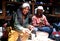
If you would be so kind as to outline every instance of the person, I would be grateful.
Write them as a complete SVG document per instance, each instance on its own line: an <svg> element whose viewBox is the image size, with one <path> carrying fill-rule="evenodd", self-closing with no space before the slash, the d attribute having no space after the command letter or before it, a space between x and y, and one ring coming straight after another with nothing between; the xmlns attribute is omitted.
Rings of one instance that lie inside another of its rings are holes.
<svg viewBox="0 0 60 41"><path fill-rule="evenodd" d="M58 22L53 23L53 27L57 30L55 31L59 31L60 29L60 21L56 21Z"/></svg>
<svg viewBox="0 0 60 41"><path fill-rule="evenodd" d="M30 32L31 31L27 28L30 23L29 22L30 17L29 19L30 14L29 13L30 7L29 3L23 3L21 7L23 8L17 10L17 14L16 12L13 16L14 24L14 29L16 32L17 33L13 32L17 35L14 37L18 37L20 32L22 31L24 34L25 32L29 34ZM14 35L9 39L7 39L11 41L11 39L12 39ZM17 39L13 40L15 41ZM18 40L19 40L19 39L18 38Z"/></svg>
<svg viewBox="0 0 60 41"><path fill-rule="evenodd" d="M43 6L39 6L35 9L35 11L36 9L35 14L32 18L32 24L35 28L33 29L36 31L42 31L50 33L48 34L52 33L52 28L51 30L52 26L51 28L49 22L48 22L46 17L43 13L44 11Z"/></svg>
<svg viewBox="0 0 60 41"><path fill-rule="evenodd" d="M22 9L21 10L19 9L17 10L17 14L15 14L14 19L15 19L14 26L16 29L21 30L22 30L21 27L25 27L26 28L29 24L29 17L30 13L29 15L30 6L29 3L23 3L22 5Z"/></svg>

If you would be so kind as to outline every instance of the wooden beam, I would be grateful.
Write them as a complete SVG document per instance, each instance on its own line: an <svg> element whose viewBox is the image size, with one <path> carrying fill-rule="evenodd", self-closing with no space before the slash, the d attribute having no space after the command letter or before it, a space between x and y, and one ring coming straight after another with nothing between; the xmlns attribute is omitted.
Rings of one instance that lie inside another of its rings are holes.
<svg viewBox="0 0 60 41"><path fill-rule="evenodd" d="M35 3L36 2L32 1L32 13L34 16L34 9Z"/></svg>
<svg viewBox="0 0 60 41"><path fill-rule="evenodd" d="M6 1L4 0L2 0L2 18L0 16L0 19L3 19L1 18L5 19L6 11Z"/></svg>

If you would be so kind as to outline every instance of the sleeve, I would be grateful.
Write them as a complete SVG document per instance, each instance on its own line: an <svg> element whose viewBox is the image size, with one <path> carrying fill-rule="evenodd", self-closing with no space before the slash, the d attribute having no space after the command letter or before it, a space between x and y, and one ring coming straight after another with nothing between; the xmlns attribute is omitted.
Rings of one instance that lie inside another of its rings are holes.
<svg viewBox="0 0 60 41"><path fill-rule="evenodd" d="M17 15L16 12L13 16L14 20L14 28L19 31L23 29L23 26L20 25L17 19Z"/></svg>
<svg viewBox="0 0 60 41"><path fill-rule="evenodd" d="M32 14L28 14L30 15L27 17L29 17L28 22L30 24L32 24Z"/></svg>
<svg viewBox="0 0 60 41"><path fill-rule="evenodd" d="M49 22L47 20L46 16L44 16L44 21L45 25L50 26Z"/></svg>
<svg viewBox="0 0 60 41"><path fill-rule="evenodd" d="M32 25L35 26L36 26L36 19L34 15L32 18Z"/></svg>

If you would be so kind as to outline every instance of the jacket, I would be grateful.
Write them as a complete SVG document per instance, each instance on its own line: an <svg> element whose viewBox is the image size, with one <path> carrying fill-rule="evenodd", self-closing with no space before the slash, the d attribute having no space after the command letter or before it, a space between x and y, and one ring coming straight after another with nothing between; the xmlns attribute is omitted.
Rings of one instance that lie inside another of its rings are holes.
<svg viewBox="0 0 60 41"><path fill-rule="evenodd" d="M22 30L22 29L27 27L30 23L28 22L30 21L29 18L30 20L29 16L30 14L28 12L28 14L24 20L24 21L23 23L22 17L22 13L20 9L18 9L16 13L15 12L13 16L14 24L14 28L19 31Z"/></svg>

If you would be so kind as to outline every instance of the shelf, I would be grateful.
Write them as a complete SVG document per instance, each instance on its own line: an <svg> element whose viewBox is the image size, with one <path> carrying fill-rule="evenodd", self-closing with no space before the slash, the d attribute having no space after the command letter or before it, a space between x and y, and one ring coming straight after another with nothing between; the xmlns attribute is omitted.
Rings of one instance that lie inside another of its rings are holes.
<svg viewBox="0 0 60 41"><path fill-rule="evenodd" d="M58 15L59 14L55 15L57 14L44 14L49 17L49 16L56 17L60 18L60 14Z"/></svg>
<svg viewBox="0 0 60 41"><path fill-rule="evenodd" d="M7 4L22 4L24 2L8 2L7 0Z"/></svg>
<svg viewBox="0 0 60 41"><path fill-rule="evenodd" d="M54 6L58 6L56 5L60 6L60 3L52 4L54 3L50 3L46 4L48 3L41 4L35 3L34 0L32 0L30 4L31 6L32 4L32 14L34 14L34 8L35 4L37 6L41 5L39 6L51 6L52 7L52 11L56 12L54 10ZM6 17L7 20L9 17L9 15L7 18L6 13L6 8L7 10L6 5L7 4L12 4L17 6L17 7L24 2L13 2L5 1L3 0L3 5L2 3L3 7L3 13ZM58 15L54 13L50 14L46 14L49 18L49 16L56 17L60 17L60 15ZM2 18L3 19L2 15L0 18ZM4 3L5 2L7 3ZM4 6L5 6L5 7L4 8ZM8 7L8 9L9 9L9 8Z"/></svg>
<svg viewBox="0 0 60 41"><path fill-rule="evenodd" d="M5 20L11 20L12 16L7 16L6 15Z"/></svg>
<svg viewBox="0 0 60 41"><path fill-rule="evenodd" d="M10 4L14 4L17 5L25 3L23 2L8 2L8 1L5 3ZM32 5L32 3L29 4Z"/></svg>
<svg viewBox="0 0 60 41"><path fill-rule="evenodd" d="M36 4L35 2L35 5L46 6L52 6L52 3L48 4Z"/></svg>

